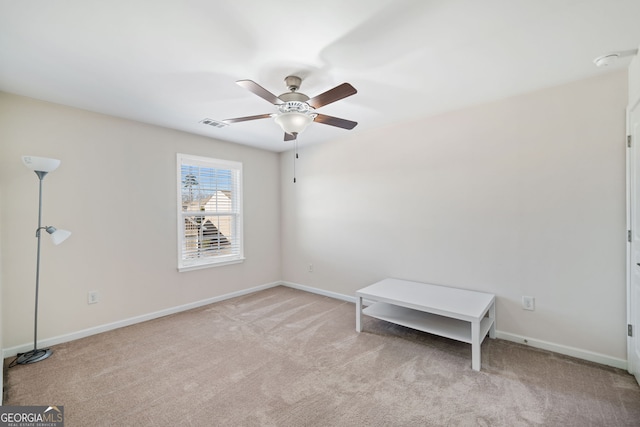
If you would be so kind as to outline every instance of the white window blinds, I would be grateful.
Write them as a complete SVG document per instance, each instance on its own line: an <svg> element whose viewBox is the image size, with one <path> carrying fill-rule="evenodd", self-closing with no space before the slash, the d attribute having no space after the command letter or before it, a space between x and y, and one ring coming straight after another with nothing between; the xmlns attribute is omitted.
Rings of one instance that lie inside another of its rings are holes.
<svg viewBox="0 0 640 427"><path fill-rule="evenodd" d="M178 224L179 252L178 267L180 271L243 261L242 224L242 163L182 154L178 154Z"/></svg>

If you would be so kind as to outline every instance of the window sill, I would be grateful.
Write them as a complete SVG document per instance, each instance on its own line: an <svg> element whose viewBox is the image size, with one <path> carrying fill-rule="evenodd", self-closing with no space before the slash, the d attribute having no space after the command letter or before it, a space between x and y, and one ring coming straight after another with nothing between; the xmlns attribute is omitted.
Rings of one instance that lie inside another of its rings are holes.
<svg viewBox="0 0 640 427"><path fill-rule="evenodd" d="M184 272L209 268L224 266L235 264L243 263L245 258L237 259L212 263L192 265L186 266L180 266L177 268L178 272Z"/></svg>

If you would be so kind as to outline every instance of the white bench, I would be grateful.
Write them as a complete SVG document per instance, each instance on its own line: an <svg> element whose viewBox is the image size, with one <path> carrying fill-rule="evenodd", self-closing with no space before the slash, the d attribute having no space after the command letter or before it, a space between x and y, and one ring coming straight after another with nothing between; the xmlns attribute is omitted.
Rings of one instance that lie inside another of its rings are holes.
<svg viewBox="0 0 640 427"><path fill-rule="evenodd" d="M363 313L369 316L418 330L471 344L472 348L472 370L480 371L481 364L481 344L488 333L491 338L495 338L495 295L481 292L388 278L356 291L356 332L362 332L361 319ZM363 299L375 302L363 309Z"/></svg>

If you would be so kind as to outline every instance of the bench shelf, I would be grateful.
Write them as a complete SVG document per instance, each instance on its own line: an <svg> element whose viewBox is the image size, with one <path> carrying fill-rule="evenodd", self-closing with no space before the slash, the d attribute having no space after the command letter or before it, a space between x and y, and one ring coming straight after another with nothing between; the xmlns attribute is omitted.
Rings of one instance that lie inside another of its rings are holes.
<svg viewBox="0 0 640 427"><path fill-rule="evenodd" d="M470 344L472 343L471 328L471 323L466 321L456 319L429 313L381 302L377 302L363 309L363 314L403 326L452 339ZM493 322L488 316L481 320L480 332L481 336L486 336Z"/></svg>

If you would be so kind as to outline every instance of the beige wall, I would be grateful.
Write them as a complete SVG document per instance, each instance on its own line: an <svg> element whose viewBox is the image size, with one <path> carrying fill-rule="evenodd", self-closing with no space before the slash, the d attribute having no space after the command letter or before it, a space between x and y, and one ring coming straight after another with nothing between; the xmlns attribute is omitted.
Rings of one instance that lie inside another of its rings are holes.
<svg viewBox="0 0 640 427"><path fill-rule="evenodd" d="M355 132L341 140L301 149L296 184L291 183L291 153L282 153L283 280L351 296L359 288L388 276L491 292L497 294L497 328L505 335L521 336L626 360L625 325L625 110L627 99L626 70L373 132ZM536 297L536 311L524 311L521 307L522 295ZM307 271L308 263L315 265L312 273Z"/></svg>
<svg viewBox="0 0 640 427"><path fill-rule="evenodd" d="M61 159L61 166L44 179L43 223L73 231L72 237L55 248L48 238L43 239L42 250L39 338L47 339L274 282L281 278L279 203L279 158L277 154L243 146L7 94L0 93L0 225L2 268L4 349L32 342L35 272L38 180L35 174L22 165L21 156L27 154ZM243 162L244 173L244 236L246 261L241 264L177 273L176 214L176 152ZM87 291L99 291L101 300L98 304L87 305Z"/></svg>

